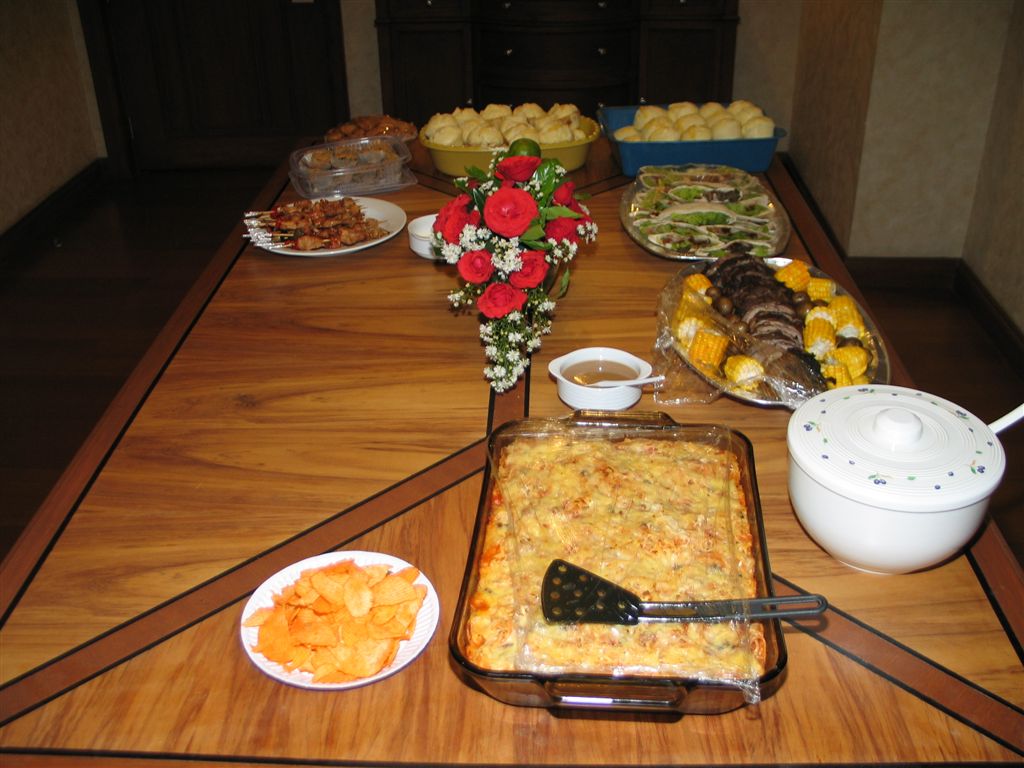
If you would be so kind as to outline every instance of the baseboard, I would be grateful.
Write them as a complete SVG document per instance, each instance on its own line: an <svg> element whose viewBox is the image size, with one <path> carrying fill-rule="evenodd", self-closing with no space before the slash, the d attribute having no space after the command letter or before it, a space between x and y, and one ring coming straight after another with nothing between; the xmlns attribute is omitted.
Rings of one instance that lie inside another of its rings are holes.
<svg viewBox="0 0 1024 768"><path fill-rule="evenodd" d="M1024 377L1024 335L963 259L919 258L848 257L845 263L858 286L865 290L880 289L945 296L963 303L990 335L1012 369Z"/></svg>
<svg viewBox="0 0 1024 768"><path fill-rule="evenodd" d="M33 242L53 230L55 224L68 216L94 189L105 176L106 170L106 158L101 158L94 161L54 192L6 231L0 235L0 263L5 263L14 258Z"/></svg>
<svg viewBox="0 0 1024 768"><path fill-rule="evenodd" d="M965 261L958 260L954 280L954 291L967 305L975 316L992 337L1013 370L1024 377L1024 333L997 302Z"/></svg>
<svg viewBox="0 0 1024 768"><path fill-rule="evenodd" d="M906 291L919 291L934 294L938 291L952 294L955 289L956 276L961 262L957 259L935 258L879 257L847 257L844 262L858 286L864 289L879 288Z"/></svg>

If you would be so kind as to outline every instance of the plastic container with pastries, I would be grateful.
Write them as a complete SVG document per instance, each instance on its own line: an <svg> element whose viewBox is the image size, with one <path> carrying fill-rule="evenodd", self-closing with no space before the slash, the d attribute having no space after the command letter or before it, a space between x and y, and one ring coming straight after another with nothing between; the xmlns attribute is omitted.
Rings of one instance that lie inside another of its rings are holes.
<svg viewBox="0 0 1024 768"><path fill-rule="evenodd" d="M779 621L644 622L634 625L546 622L539 599L544 572L552 559L565 559L638 594L644 600L668 601L771 596L770 570L757 492L752 446L744 435L718 425L681 425L662 413L631 414L578 411L559 419L529 419L507 423L490 435L488 469L463 584L449 639L450 652L462 680L504 703L561 710L608 710L668 716L723 713L770 697L782 682L787 655Z"/></svg>
<svg viewBox="0 0 1024 768"><path fill-rule="evenodd" d="M294 151L290 157L290 178L297 192L304 197L310 199L329 197L377 194L396 190L415 184L415 178L407 166L411 155L406 143L399 138L388 136L377 136L326 143Z"/></svg>

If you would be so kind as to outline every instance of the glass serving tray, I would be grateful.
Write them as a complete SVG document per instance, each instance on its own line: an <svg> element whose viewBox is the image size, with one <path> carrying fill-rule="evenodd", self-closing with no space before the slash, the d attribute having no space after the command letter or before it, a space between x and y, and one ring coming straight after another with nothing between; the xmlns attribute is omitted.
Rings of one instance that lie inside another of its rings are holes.
<svg viewBox="0 0 1024 768"><path fill-rule="evenodd" d="M775 256L785 249L791 230L788 215L770 191L752 174L729 166L692 164L672 166L642 166L634 182L623 195L620 205L620 220L627 233L638 245L656 255L675 260L710 260L737 250L761 257Z"/></svg>

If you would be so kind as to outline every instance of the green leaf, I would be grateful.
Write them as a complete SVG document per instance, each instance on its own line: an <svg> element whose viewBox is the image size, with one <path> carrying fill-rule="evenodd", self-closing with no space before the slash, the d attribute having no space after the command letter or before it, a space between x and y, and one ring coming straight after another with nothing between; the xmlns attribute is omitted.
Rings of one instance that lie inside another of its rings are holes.
<svg viewBox="0 0 1024 768"><path fill-rule="evenodd" d="M555 295L554 293L552 298L559 299L565 296L568 292L570 281L570 270L567 265L562 273Z"/></svg>
<svg viewBox="0 0 1024 768"><path fill-rule="evenodd" d="M525 232L520 237L520 242L525 242L527 241L536 242L544 240L544 229L541 223L535 220Z"/></svg>
<svg viewBox="0 0 1024 768"><path fill-rule="evenodd" d="M541 213L544 221L550 221L560 217L573 218L581 218L580 214L564 206L552 206L543 209Z"/></svg>

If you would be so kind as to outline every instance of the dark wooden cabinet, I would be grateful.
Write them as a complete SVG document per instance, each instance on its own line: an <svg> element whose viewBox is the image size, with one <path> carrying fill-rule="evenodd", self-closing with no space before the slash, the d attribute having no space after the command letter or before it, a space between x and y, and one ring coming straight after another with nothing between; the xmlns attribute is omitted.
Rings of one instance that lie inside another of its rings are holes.
<svg viewBox="0 0 1024 768"><path fill-rule="evenodd" d="M131 159L138 170L190 167L275 166L300 137L321 134L329 127L349 118L340 10L336 0L311 0L299 4L285 0L152 0L142 3L131 0L82 0L94 59L116 75L119 118L129 129Z"/></svg>
<svg viewBox="0 0 1024 768"><path fill-rule="evenodd" d="M389 114L421 124L436 112L450 112L457 106L535 102L548 109L554 103L575 103L584 114L593 115L599 106L652 102L726 100L731 98L738 0L376 0L384 108Z"/></svg>
<svg viewBox="0 0 1024 768"><path fill-rule="evenodd" d="M640 28L640 44L641 54L638 70L638 101L648 103L667 103L684 100L700 103L713 100L726 102L731 100L739 0L645 0L641 15Z"/></svg>
<svg viewBox="0 0 1024 768"><path fill-rule="evenodd" d="M377 23L383 107L386 114L422 125L435 113L452 111L455 107L473 104L472 30L469 0L377 0Z"/></svg>

